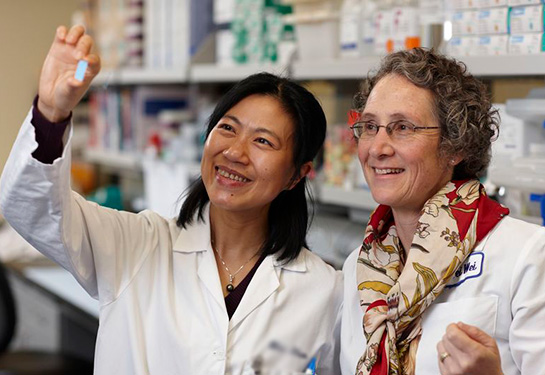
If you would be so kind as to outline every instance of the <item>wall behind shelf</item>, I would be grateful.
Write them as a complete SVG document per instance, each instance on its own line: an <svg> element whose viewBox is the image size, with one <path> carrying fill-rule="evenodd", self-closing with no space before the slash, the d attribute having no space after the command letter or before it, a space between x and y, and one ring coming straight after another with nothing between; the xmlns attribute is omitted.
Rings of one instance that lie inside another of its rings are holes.
<svg viewBox="0 0 545 375"><path fill-rule="evenodd" d="M26 0L22 1L0 1L0 47L2 51L2 57L0 61L0 122L1 126L0 147L0 171L2 170L20 126L29 109L37 89L39 75L42 63L53 39L56 28L59 24L70 25L72 15L79 5L78 1L70 0Z"/></svg>

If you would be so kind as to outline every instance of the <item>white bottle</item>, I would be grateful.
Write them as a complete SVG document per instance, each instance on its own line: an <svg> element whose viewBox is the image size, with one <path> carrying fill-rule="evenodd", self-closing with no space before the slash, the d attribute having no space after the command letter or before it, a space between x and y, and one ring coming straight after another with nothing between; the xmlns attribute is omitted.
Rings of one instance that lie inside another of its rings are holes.
<svg viewBox="0 0 545 375"><path fill-rule="evenodd" d="M375 1L371 0L362 0L362 6L361 17L362 15L361 23L360 32L361 30L360 39L360 56L371 56L375 54L374 46L375 40L374 18L377 7Z"/></svg>
<svg viewBox="0 0 545 375"><path fill-rule="evenodd" d="M340 58L352 58L360 56L360 39L359 37L361 33L361 14L362 8L361 6L362 0L344 0L341 8L339 28L340 48Z"/></svg>
<svg viewBox="0 0 545 375"><path fill-rule="evenodd" d="M393 0L382 0L375 2L378 8L374 14L374 27L375 43L374 54L379 55L383 55L393 50L393 37L392 33L393 21L393 8L392 10Z"/></svg>

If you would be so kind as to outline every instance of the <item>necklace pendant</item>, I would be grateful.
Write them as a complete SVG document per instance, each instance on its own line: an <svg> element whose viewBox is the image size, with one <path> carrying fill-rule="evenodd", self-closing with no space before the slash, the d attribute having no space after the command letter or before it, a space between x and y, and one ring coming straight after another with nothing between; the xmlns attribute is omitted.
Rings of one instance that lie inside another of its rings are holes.
<svg viewBox="0 0 545 375"><path fill-rule="evenodd" d="M232 292L234 289L234 288L233 284L229 283L226 287L226 289L228 292Z"/></svg>

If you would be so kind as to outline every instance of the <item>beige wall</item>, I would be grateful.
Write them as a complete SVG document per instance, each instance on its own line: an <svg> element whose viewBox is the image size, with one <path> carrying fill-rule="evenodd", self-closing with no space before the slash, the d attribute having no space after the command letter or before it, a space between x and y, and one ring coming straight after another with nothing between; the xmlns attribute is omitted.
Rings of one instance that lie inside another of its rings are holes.
<svg viewBox="0 0 545 375"><path fill-rule="evenodd" d="M0 0L0 170L2 170L20 125L30 107L32 99L36 93L39 74L42 63L53 37L57 25L61 24L70 25L72 13L76 10L80 1L76 0Z"/></svg>

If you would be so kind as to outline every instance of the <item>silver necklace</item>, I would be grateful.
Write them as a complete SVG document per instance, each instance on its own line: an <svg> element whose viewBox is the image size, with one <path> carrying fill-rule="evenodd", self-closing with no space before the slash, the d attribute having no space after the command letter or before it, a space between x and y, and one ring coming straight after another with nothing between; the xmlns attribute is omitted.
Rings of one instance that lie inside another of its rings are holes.
<svg viewBox="0 0 545 375"><path fill-rule="evenodd" d="M229 284L227 284L226 289L229 293L233 291L234 287L233 283L236 275L255 257L255 254L250 258L243 264L240 267L236 272L232 273L219 253L216 249L213 243L212 244L213 250L215 251L218 256L221 263L225 269L228 274L229 278Z"/></svg>

